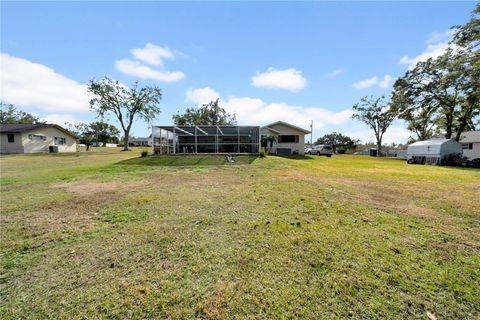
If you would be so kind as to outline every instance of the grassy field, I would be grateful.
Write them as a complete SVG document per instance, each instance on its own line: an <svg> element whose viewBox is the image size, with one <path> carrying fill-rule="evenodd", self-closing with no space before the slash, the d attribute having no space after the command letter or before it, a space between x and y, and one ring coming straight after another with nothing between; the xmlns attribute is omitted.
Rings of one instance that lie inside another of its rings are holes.
<svg viewBox="0 0 480 320"><path fill-rule="evenodd" d="M246 319L324 319L341 318L364 319L426 319L429 311L439 319L479 319L480 313L480 170L458 168L406 165L404 161L355 156L285 158L272 156L265 158L239 157L234 164L225 164L222 157L139 157L139 151L101 150L74 154L1 156L0 319L103 319Z"/></svg>

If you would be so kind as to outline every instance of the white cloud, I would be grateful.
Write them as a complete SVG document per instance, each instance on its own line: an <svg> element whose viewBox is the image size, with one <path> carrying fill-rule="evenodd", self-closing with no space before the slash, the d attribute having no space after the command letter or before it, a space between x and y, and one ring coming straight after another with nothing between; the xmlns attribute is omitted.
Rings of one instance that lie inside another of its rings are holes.
<svg viewBox="0 0 480 320"><path fill-rule="evenodd" d="M359 89L363 89L371 87L376 85L384 89L388 87L392 79L391 75L386 74L383 78L378 78L380 77L376 76L356 82L352 85L355 88Z"/></svg>
<svg viewBox="0 0 480 320"><path fill-rule="evenodd" d="M448 44L453 35L453 30L449 30L442 33L433 32L426 41L427 47L425 51L414 57L410 57L406 55L401 58L399 62L401 64L406 64L411 70L418 62L427 60L430 58L435 58L443 54L449 47L453 49L457 48L457 46Z"/></svg>
<svg viewBox="0 0 480 320"><path fill-rule="evenodd" d="M83 122L83 120L71 114L49 114L39 119L43 122L46 122L52 124L57 124L61 126L63 126L67 123L71 124L76 123Z"/></svg>
<svg viewBox="0 0 480 320"><path fill-rule="evenodd" d="M392 79L393 78L389 75L385 75L383 79L380 81L379 81L378 85L382 88L387 88L389 85Z"/></svg>
<svg viewBox="0 0 480 320"><path fill-rule="evenodd" d="M405 143L411 135L411 132L407 130L405 126L399 124L395 124L390 126L385 133L382 140L382 144L388 144L393 142L398 143ZM376 141L374 135L373 130L365 127L357 130L348 130L342 133L354 139L359 139L362 143L374 142Z"/></svg>
<svg viewBox="0 0 480 320"><path fill-rule="evenodd" d="M22 108L35 108L50 112L85 112L89 111L89 100L86 85L82 85L71 79L56 72L47 66L24 59L1 53L0 58L0 95L2 101L16 105Z"/></svg>
<svg viewBox="0 0 480 320"><path fill-rule="evenodd" d="M345 69L343 68L338 68L328 73L327 74L328 77L335 77L340 75L344 73L345 71Z"/></svg>
<svg viewBox="0 0 480 320"><path fill-rule="evenodd" d="M265 125L269 123L281 120L305 128L309 127L311 120L313 120L315 128L320 128L326 125L333 124L341 124L346 122L351 118L352 111L348 109L338 112L319 107L308 107L291 105L286 103L268 103L258 98L246 97L236 97L232 96L225 100L221 100L221 105L230 113L235 114L239 124L246 124ZM200 104L207 102L220 97L216 91L208 87L195 90L191 89L186 92L186 101L194 102Z"/></svg>
<svg viewBox="0 0 480 320"><path fill-rule="evenodd" d="M163 67L164 64L163 59L174 59L174 54L169 48L157 46L151 43L147 43L144 48L135 48L131 50L132 55L137 59L149 64L156 66Z"/></svg>
<svg viewBox="0 0 480 320"><path fill-rule="evenodd" d="M315 128L320 128L326 125L334 124L337 125L347 122L350 118L352 113L349 109L337 112L328 110L320 107L309 107L292 105L285 103L267 103L258 98L242 97L230 97L223 105L227 111L236 115L237 119L240 124L254 124L263 125L281 120L307 129L313 119Z"/></svg>
<svg viewBox="0 0 480 320"><path fill-rule="evenodd" d="M147 43L144 48L135 48L131 50L131 52L135 60L127 59L116 60L115 65L116 69L124 74L144 79L150 79L162 82L174 82L185 78L185 74L180 71L170 71L164 70L164 60L166 59L175 60L175 54L169 49L165 47L161 47L150 43ZM146 65L147 64L157 67L156 69Z"/></svg>
<svg viewBox="0 0 480 320"><path fill-rule="evenodd" d="M378 76L374 76L374 77L362 80L354 83L353 86L354 87L358 89L368 88L377 84L379 80Z"/></svg>
<svg viewBox="0 0 480 320"><path fill-rule="evenodd" d="M182 72L178 71L172 72L156 70L149 67L141 64L140 62L126 59L116 61L115 65L117 70L125 74L132 76L138 77L144 79L151 79L163 82L174 82L183 79L186 75Z"/></svg>
<svg viewBox="0 0 480 320"><path fill-rule="evenodd" d="M307 80L302 76L302 72L298 70L292 68L283 70L277 70L273 68L270 68L266 71L261 73L257 71L256 75L251 78L253 86L258 87L262 87L276 89L281 89L288 90L294 92L299 91L306 87Z"/></svg>
<svg viewBox="0 0 480 320"><path fill-rule="evenodd" d="M206 88L193 89L189 89L186 93L186 97L185 101L190 102L192 102L199 106L206 104L217 99L220 97L219 93L209 87L204 87Z"/></svg>

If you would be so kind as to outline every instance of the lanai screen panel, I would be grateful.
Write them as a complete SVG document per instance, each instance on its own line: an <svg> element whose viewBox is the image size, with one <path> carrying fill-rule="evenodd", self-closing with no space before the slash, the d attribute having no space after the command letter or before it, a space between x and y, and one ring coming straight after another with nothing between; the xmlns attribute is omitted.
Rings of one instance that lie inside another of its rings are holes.
<svg viewBox="0 0 480 320"><path fill-rule="evenodd" d="M256 126L154 126L152 130L154 152L158 154L170 154L207 153L258 153L260 146L260 127Z"/></svg>

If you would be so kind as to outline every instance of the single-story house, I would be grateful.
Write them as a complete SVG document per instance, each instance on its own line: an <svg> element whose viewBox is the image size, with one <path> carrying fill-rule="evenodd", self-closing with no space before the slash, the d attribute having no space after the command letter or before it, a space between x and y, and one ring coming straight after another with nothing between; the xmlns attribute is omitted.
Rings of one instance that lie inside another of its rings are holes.
<svg viewBox="0 0 480 320"><path fill-rule="evenodd" d="M60 126L55 124L0 124L0 153L4 154L21 153L57 152L76 152L76 143L77 137L73 134Z"/></svg>
<svg viewBox="0 0 480 320"><path fill-rule="evenodd" d="M462 133L460 140L461 146L462 144L463 154L464 156L470 159L480 158L480 131L470 131Z"/></svg>
<svg viewBox="0 0 480 320"><path fill-rule="evenodd" d="M309 131L281 121L278 121L263 127L257 126L155 126L152 127L153 147L155 154L177 154L200 153L258 153L261 148L262 137L273 137L273 144L270 149L270 153L284 154L304 154L304 137Z"/></svg>
<svg viewBox="0 0 480 320"><path fill-rule="evenodd" d="M129 139L129 143L134 145L135 146L152 146L152 138L151 136L149 137L141 137Z"/></svg>
<svg viewBox="0 0 480 320"><path fill-rule="evenodd" d="M265 137L268 136L274 136L273 145L269 152L277 154L298 154L303 155L305 148L305 135L310 133L310 131L293 125L282 121L278 121L261 128L261 135Z"/></svg>
<svg viewBox="0 0 480 320"><path fill-rule="evenodd" d="M453 139L434 138L434 139L419 141L408 145L407 152L407 163L414 164L420 164L441 165L445 164L449 156L454 155L462 155L462 145Z"/></svg>

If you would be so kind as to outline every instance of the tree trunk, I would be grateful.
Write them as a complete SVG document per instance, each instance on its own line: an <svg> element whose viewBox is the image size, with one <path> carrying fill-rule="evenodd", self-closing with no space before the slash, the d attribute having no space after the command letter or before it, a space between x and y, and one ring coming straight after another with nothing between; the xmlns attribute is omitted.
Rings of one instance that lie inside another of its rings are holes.
<svg viewBox="0 0 480 320"><path fill-rule="evenodd" d="M377 157L380 157L381 151L381 146L382 148L381 144L381 140L379 139L377 139Z"/></svg>
<svg viewBox="0 0 480 320"><path fill-rule="evenodd" d="M130 149L128 148L129 144L129 133L130 132L126 131L124 133L124 147L123 151L129 151Z"/></svg>

